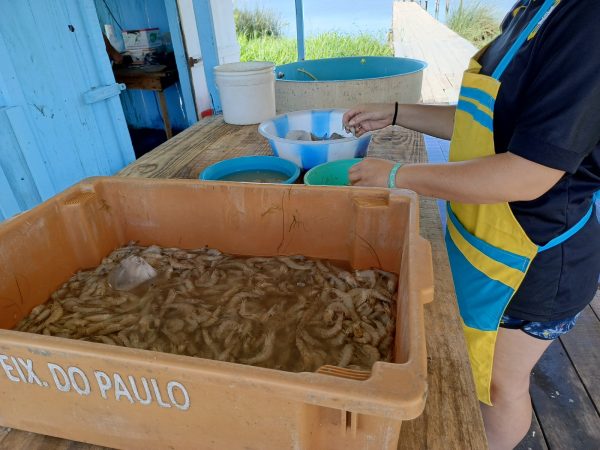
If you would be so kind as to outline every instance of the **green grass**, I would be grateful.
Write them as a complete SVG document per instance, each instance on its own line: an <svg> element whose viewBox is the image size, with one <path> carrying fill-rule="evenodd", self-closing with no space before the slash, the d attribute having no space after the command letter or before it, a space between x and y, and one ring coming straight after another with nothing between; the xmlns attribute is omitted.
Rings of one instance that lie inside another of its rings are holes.
<svg viewBox="0 0 600 450"><path fill-rule="evenodd" d="M389 44L382 42L383 40L369 34L351 35L335 32L328 32L305 40L306 59L314 59L350 56L393 56L393 48ZM271 61L278 65L297 61L297 46L295 38L265 36L249 39L245 34L237 34L241 49L241 61L250 61L254 60L265 61Z"/></svg>
<svg viewBox="0 0 600 450"><path fill-rule="evenodd" d="M237 34L243 36L248 39L252 39L271 36L276 37L281 36L281 31L284 24L278 16L273 11L257 8L253 10L246 10L234 9L234 18Z"/></svg>
<svg viewBox="0 0 600 450"><path fill-rule="evenodd" d="M500 32L500 27L493 8L492 7L475 2L464 5L461 0L459 7L451 12L447 22L448 27L466 39L470 41L479 48L483 47L497 36Z"/></svg>

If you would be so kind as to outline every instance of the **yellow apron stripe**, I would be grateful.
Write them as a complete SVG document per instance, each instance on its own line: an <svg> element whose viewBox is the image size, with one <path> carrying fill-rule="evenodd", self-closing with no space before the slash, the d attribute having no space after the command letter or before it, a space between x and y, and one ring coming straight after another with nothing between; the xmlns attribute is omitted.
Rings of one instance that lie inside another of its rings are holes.
<svg viewBox="0 0 600 450"><path fill-rule="evenodd" d="M495 80L489 77L482 77L482 75L471 72L466 72L463 77L462 85L461 86L473 88L481 90L485 92L496 99L500 88L500 84Z"/></svg>
<svg viewBox="0 0 600 450"><path fill-rule="evenodd" d="M537 253L539 247L533 243L526 234L519 223L514 216L507 203L476 205L468 204L452 203L452 210L466 229L472 234L490 244L494 246L525 257L529 259L533 259ZM481 151L478 156L483 156Z"/></svg>
<svg viewBox="0 0 600 450"><path fill-rule="evenodd" d="M468 348L472 371L475 383L478 399L487 405L492 405L490 389L492 373L494 353L497 336L497 331L485 331L474 329L463 324L463 331L468 344Z"/></svg>
<svg viewBox="0 0 600 450"><path fill-rule="evenodd" d="M459 100L465 101L473 104L480 110L486 114L491 117L493 117L493 112L487 107L482 104L476 100L468 97L461 96L460 95Z"/></svg>
<svg viewBox="0 0 600 450"><path fill-rule="evenodd" d="M451 221L448 221L448 230L453 241L468 261L472 265L487 276L510 287L515 290L517 290L523 278L523 273L491 258L484 254L467 242L454 226Z"/></svg>

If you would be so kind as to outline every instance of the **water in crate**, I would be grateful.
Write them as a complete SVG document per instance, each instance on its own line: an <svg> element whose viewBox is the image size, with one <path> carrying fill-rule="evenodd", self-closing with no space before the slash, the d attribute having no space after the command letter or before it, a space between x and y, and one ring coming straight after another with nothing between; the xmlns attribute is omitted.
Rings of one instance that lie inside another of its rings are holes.
<svg viewBox="0 0 600 450"><path fill-rule="evenodd" d="M57 291L47 303L38 306L16 326L17 330L55 336L252 365L294 372L313 371L326 364L368 371L375 361L391 361L395 321L397 278L394 274L378 270L349 271L329 262L296 256L260 257L238 257L207 248L187 250L154 246L144 247L131 244L114 251L95 269L78 272Z"/></svg>

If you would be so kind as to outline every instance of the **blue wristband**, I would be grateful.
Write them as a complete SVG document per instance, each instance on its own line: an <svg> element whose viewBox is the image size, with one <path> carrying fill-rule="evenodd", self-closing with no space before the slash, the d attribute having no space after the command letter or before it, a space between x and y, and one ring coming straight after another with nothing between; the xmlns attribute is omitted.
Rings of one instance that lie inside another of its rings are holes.
<svg viewBox="0 0 600 450"><path fill-rule="evenodd" d="M388 180L388 187L391 188L396 188L396 176L397 172L399 169L404 164L401 162L397 162L393 167L390 172Z"/></svg>

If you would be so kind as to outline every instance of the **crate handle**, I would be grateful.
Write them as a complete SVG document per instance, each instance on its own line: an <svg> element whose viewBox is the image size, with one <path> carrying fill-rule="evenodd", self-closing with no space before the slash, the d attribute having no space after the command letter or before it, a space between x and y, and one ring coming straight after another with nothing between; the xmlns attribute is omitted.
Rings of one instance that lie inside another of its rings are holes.
<svg viewBox="0 0 600 450"><path fill-rule="evenodd" d="M434 297L434 280L431 245L429 241L421 237L419 237L416 242L415 262L414 266L418 275L411 280L415 282L422 304L430 303Z"/></svg>
<svg viewBox="0 0 600 450"><path fill-rule="evenodd" d="M362 371L351 369L343 368L336 366L328 365L324 365L319 368L316 372L322 374L344 378L357 381L364 381L371 377L371 371Z"/></svg>

